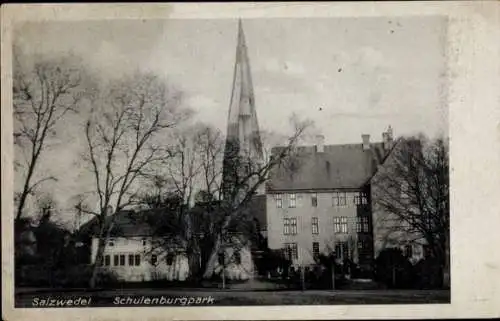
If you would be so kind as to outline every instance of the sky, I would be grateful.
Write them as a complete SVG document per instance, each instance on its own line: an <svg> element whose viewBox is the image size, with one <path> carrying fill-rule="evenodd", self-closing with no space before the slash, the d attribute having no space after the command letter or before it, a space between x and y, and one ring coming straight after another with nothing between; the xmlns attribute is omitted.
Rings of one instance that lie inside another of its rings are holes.
<svg viewBox="0 0 500 321"><path fill-rule="evenodd" d="M324 135L326 144L361 143L361 134L371 134L371 140L380 141L382 132L391 124L396 136L425 132L429 137L448 132L446 94L446 19L438 16L400 17L379 17L353 18L292 18L246 19L242 20L247 44L255 95L256 109L261 129L284 133L288 127L288 116L294 113L314 121L316 129ZM15 40L27 54L73 53L82 57L89 68L102 77L114 77L138 70L152 71L164 77L186 95L185 104L196 111L196 117L225 131L230 97L236 46L238 21L234 19L194 19L170 20L107 20L97 21L25 23L16 28ZM44 159L43 164L50 171L57 160L58 169L74 172L73 165L79 155L74 148L58 146ZM81 175L73 172L66 184L75 188ZM68 121L67 126L68 133L78 126ZM67 190L60 181L57 188Z"/></svg>

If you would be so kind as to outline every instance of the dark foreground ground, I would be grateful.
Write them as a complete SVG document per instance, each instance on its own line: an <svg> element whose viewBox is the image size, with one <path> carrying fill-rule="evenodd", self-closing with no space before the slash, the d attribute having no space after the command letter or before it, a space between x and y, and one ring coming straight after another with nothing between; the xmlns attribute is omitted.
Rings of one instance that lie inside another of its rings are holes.
<svg viewBox="0 0 500 321"><path fill-rule="evenodd" d="M52 289L18 288L15 292L15 303L17 308L41 306L34 306L34 302L41 302L41 300L52 301L82 298L91 299L90 307L102 307L117 306L117 302L121 300L124 306L188 306L214 305L221 306L246 305L326 305L349 304L415 304L450 303L450 290L310 290L302 291L298 290L260 291L225 290L219 289L130 289L100 290L70 289ZM163 303L150 304L146 299L159 301L163 297ZM136 300L132 305L124 303L128 298Z"/></svg>

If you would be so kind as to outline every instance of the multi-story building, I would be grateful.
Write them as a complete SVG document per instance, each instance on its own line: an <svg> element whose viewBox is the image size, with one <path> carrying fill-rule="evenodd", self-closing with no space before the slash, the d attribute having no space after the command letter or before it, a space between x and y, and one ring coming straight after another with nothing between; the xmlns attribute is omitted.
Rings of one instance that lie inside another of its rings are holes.
<svg viewBox="0 0 500 321"><path fill-rule="evenodd" d="M383 142L370 142L370 135L362 135L362 142L355 144L333 145L324 145L322 136L319 135L317 144L313 146L299 146L286 162L272 172L267 187L267 226L268 246L272 249L283 249L296 265L314 264L316 255L335 253L336 258L341 261L348 259L367 269L371 267L374 253L373 242L371 188L371 178L376 173L378 166L382 164L392 148L392 128L383 134Z"/></svg>

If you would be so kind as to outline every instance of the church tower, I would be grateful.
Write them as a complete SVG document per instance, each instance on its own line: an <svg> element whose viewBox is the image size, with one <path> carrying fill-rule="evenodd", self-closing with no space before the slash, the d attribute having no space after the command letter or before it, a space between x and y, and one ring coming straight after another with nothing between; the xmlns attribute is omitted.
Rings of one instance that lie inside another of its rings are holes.
<svg viewBox="0 0 500 321"><path fill-rule="evenodd" d="M233 198L236 194L241 194L245 195L249 190L255 187L257 176L250 179L246 179L250 173L257 172L263 163L263 153L255 105L255 101L249 61L241 19L238 24L238 33L235 63L227 127L225 151L223 165L223 175L222 180L224 197ZM255 192L262 195L265 191L262 183Z"/></svg>

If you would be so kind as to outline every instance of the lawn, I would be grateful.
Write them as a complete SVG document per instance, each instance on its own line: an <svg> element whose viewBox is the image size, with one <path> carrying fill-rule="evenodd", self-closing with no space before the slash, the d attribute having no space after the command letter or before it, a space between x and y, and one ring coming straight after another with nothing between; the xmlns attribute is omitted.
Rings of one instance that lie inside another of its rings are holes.
<svg viewBox="0 0 500 321"><path fill-rule="evenodd" d="M34 289L17 289L16 294L16 307L31 307L34 298L55 297L59 298L83 296L92 298L92 307L113 306L113 301L117 296L124 297L139 297L143 296L152 298L164 296L170 298L197 297L214 297L213 305L224 306L255 305L326 305L349 304L411 304L450 303L450 292L446 290L378 290L338 291L324 290L292 291L248 291L193 289L130 289L89 291L83 290L61 290L41 291ZM175 304L181 306L183 304Z"/></svg>

